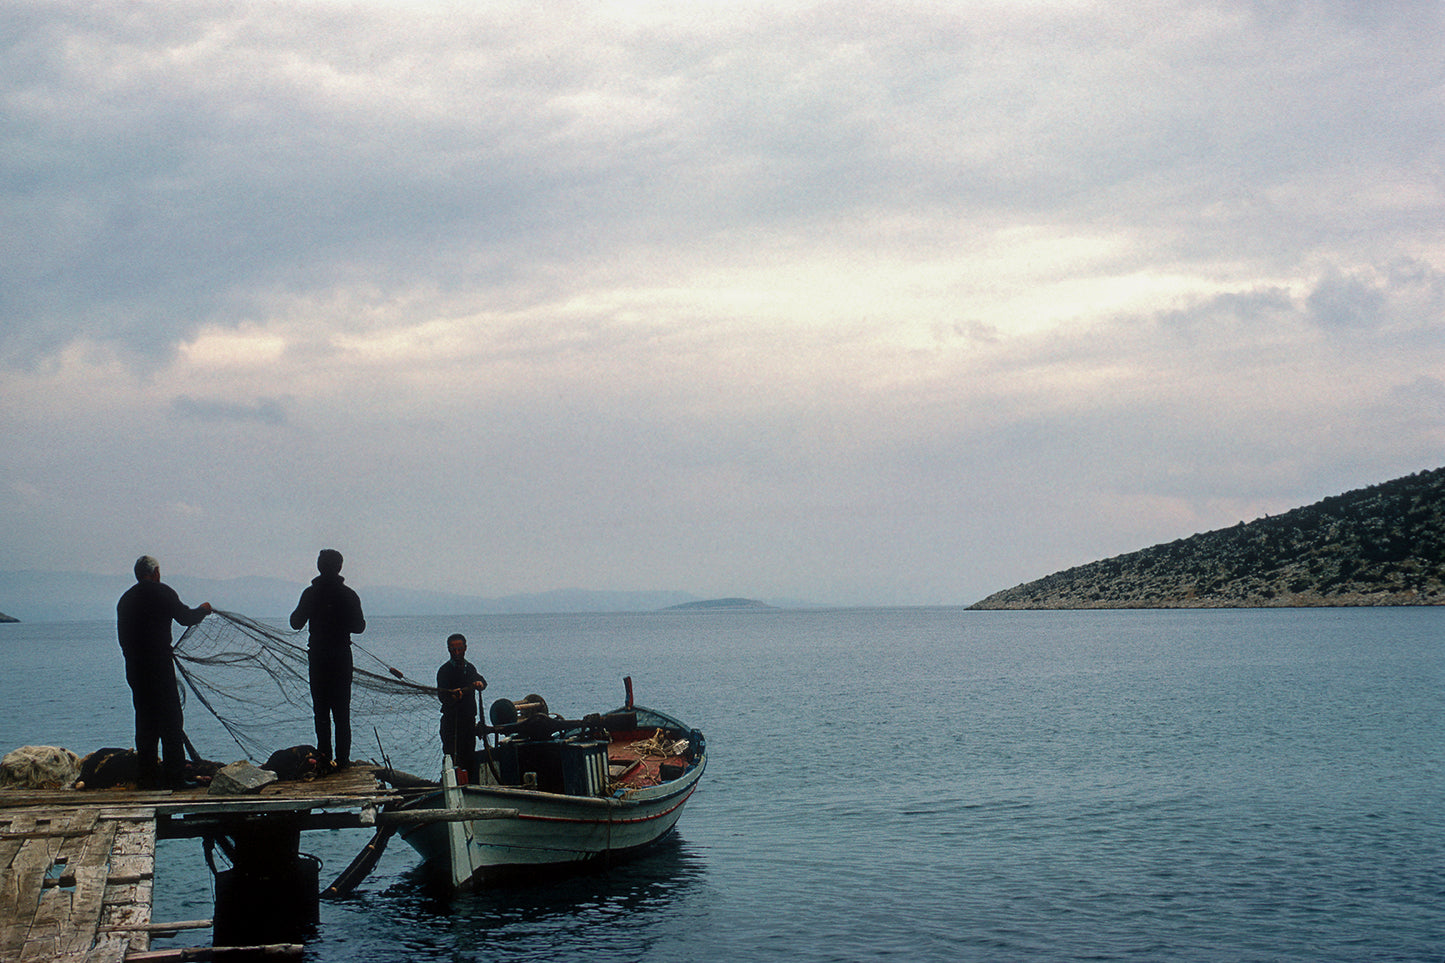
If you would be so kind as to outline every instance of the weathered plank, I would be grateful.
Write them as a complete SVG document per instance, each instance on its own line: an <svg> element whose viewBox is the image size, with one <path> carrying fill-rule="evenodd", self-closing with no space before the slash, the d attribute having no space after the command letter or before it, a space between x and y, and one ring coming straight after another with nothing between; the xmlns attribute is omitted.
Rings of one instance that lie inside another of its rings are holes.
<svg viewBox="0 0 1445 963"><path fill-rule="evenodd" d="M114 882L135 882L153 877L154 869L154 858L144 855L113 855L110 861L110 879Z"/></svg>
<svg viewBox="0 0 1445 963"><path fill-rule="evenodd" d="M194 920L154 923L121 927L107 927L99 931L104 933L115 932L128 932L143 931L151 933L168 933L191 929L208 929L213 927L213 920L209 919Z"/></svg>
<svg viewBox="0 0 1445 963"><path fill-rule="evenodd" d="M61 941L61 952L78 952L89 948L99 923L110 873L110 852L118 827L114 820L103 820L95 824L93 833L85 839L78 852L78 864L74 871L74 889L71 899L69 925Z"/></svg>
<svg viewBox="0 0 1445 963"><path fill-rule="evenodd" d="M10 867L35 825L35 815L33 811L25 810L8 811L4 820L0 825L0 865L0 871Z"/></svg>
<svg viewBox="0 0 1445 963"><path fill-rule="evenodd" d="M75 958L75 963L123 963L126 954L130 946L129 936L125 934L106 934L97 938L95 944L88 952Z"/></svg>
<svg viewBox="0 0 1445 963"><path fill-rule="evenodd" d="M21 848L9 865L0 876L0 919L8 922L0 937L0 959L9 960L19 959L31 931L40 902L44 877L51 864L53 839L30 839L22 842Z"/></svg>
<svg viewBox="0 0 1445 963"><path fill-rule="evenodd" d="M91 865L76 869L76 882L71 904L69 925L61 935L58 947L60 954L77 954L87 952L94 942L99 925L108 875L105 865Z"/></svg>
<svg viewBox="0 0 1445 963"><path fill-rule="evenodd" d="M304 953L304 944L269 944L255 947L198 947L158 950L141 953L133 953L127 956L128 963L188 963L200 961L252 960L257 958L274 959L301 959Z"/></svg>
<svg viewBox="0 0 1445 963"><path fill-rule="evenodd" d="M106 919L113 915L125 915L132 920L135 907L143 906L148 910L152 892L152 880L145 880L137 882L117 885L113 884L107 885L104 897L104 906L102 917Z"/></svg>

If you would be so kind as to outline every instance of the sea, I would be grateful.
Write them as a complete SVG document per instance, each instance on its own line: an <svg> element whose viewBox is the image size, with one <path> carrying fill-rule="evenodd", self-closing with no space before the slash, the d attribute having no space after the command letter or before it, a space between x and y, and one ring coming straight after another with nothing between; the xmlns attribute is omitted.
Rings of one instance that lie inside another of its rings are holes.
<svg viewBox="0 0 1445 963"><path fill-rule="evenodd" d="M706 733L708 768L674 835L645 858L597 874L460 895L437 891L400 839L350 898L325 903L305 956L310 961L791 961L1443 961L1445 949L1445 608L1029 612L978 612L955 608L723 611L373 619L360 640L371 658L420 679L435 675L450 631L464 631L492 698L543 694L553 711L571 717L620 705L630 676L638 703L671 713ZM112 622L0 625L0 748L59 744L78 752L133 743L129 700ZM210 917L215 884L196 840L161 841L155 883L156 920ZM374 756L436 727L432 709L416 722L357 720L357 756ZM370 840L362 830L306 832L301 848L321 860L324 884ZM187 704L187 731L204 756L230 761L241 752L195 701ZM206 943L203 930L156 941L156 949ZM435 771L434 755L392 761ZM304 724L278 744L310 742Z"/></svg>

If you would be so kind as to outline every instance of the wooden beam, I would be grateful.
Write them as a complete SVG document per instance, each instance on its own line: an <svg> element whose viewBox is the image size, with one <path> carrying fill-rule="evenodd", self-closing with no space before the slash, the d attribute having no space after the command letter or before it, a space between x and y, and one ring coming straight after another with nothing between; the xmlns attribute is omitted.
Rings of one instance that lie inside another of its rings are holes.
<svg viewBox="0 0 1445 963"><path fill-rule="evenodd" d="M209 919L192 920L160 923L139 923L124 925L101 926L97 932L106 933L143 931L152 933L161 932L171 932L189 929L208 929L213 927L213 920Z"/></svg>
<svg viewBox="0 0 1445 963"><path fill-rule="evenodd" d="M404 797L391 793L377 792L363 795L320 795L312 797L211 797L190 802L157 804L154 808L158 816L192 815L199 817L218 815L289 812L305 812L316 809L339 809L360 807L368 803L375 805L399 801Z"/></svg>
<svg viewBox="0 0 1445 963"><path fill-rule="evenodd" d="M200 838L217 835L228 835L247 820L267 816L283 815L296 819L302 831L370 828L373 824L358 812L330 812L312 813L303 811L296 814L284 810L279 812L218 814L180 819L174 817L157 819L156 830L158 839Z"/></svg>
<svg viewBox="0 0 1445 963"><path fill-rule="evenodd" d="M393 826L420 825L441 822L466 822L476 820L514 818L520 813L517 809L499 808L488 808L484 809L424 809L389 812L384 811L377 814L376 819L377 826Z"/></svg>
<svg viewBox="0 0 1445 963"><path fill-rule="evenodd" d="M304 944L270 944L258 946L234 947L196 947L156 950L126 954L125 963L187 963L191 961L234 960L249 960L261 957L272 959L301 959L304 952Z"/></svg>

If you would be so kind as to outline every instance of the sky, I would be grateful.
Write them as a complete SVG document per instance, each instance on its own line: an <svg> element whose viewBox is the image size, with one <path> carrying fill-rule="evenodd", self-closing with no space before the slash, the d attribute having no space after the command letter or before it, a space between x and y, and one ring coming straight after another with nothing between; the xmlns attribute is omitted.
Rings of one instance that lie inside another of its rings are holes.
<svg viewBox="0 0 1445 963"><path fill-rule="evenodd" d="M0 569L126 573L137 554L155 554L167 575L312 577L318 548L341 549L350 581L496 596L556 589L669 590L840 605L958 605L1067 567L1284 511L1445 462L1445 3L996 0L992 2L609 2L0 2Z"/></svg>

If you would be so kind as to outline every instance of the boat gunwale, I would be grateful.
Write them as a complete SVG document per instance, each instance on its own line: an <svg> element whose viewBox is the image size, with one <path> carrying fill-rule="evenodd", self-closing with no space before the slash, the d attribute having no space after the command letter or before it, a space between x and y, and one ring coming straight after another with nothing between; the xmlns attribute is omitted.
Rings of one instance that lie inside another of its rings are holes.
<svg viewBox="0 0 1445 963"><path fill-rule="evenodd" d="M661 725L646 724L656 728L672 728L689 736L696 736L700 743L696 757L679 777L659 784L626 790L625 795L586 796L491 784L470 784L454 787L464 795L481 795L528 802L547 802L559 805L579 805L616 810L629 809L666 802L683 792L689 795L700 779L707 760L706 737L697 729L666 713L640 705L617 708L612 713L631 713L646 714L665 722ZM445 809L453 807L427 804L444 797L447 789L439 788L393 808L400 810ZM525 818L566 818L529 815Z"/></svg>
<svg viewBox="0 0 1445 963"><path fill-rule="evenodd" d="M646 805L666 802L674 797L695 787L706 765L705 751L679 778L661 784L630 790L626 796L585 796L516 787L492 785L461 785L452 790L439 788L395 808L399 810L414 810L434 808L446 809L455 807L427 805L434 800L443 799L448 791L459 791L465 796L499 797L505 799L554 803L558 805L579 805L617 810L637 808Z"/></svg>

